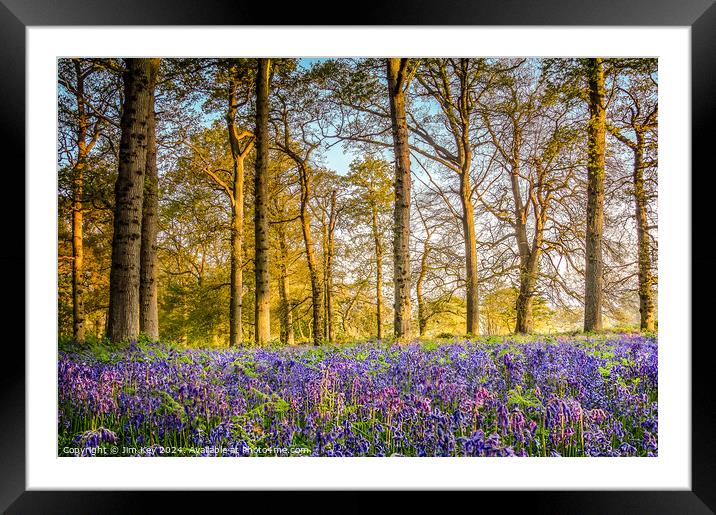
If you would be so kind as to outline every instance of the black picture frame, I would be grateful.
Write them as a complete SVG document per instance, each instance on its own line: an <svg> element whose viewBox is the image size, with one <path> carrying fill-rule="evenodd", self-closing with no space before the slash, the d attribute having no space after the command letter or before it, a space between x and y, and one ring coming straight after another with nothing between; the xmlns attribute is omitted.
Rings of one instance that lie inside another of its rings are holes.
<svg viewBox="0 0 716 515"><path fill-rule="evenodd" d="M183 511L199 500L204 511L249 500L266 502L266 493L228 492L136 492L26 491L25 438L25 374L24 327L18 322L25 319L24 278L34 272L25 266L24 200L26 195L23 152L25 133L25 30L27 26L70 25L445 25L516 25L683 26L691 28L692 162L692 235L709 234L715 170L712 150L716 136L716 10L713 0L500 0L445 0L441 2L394 0L382 6L380 2L362 2L347 11L315 3L274 4L220 0L111 0L96 4L86 0L0 0L0 147L3 158L5 195L1 205L4 242L0 260L7 303L3 328L6 336L0 378L0 508L8 513L133 513L149 511L156 500L163 507L159 512ZM707 324L693 324L694 334L685 334L682 345L691 345L692 365L692 491L573 491L485 492L473 493L483 507L486 500L507 503L511 509L529 509L531 513L716 513L716 445L714 437L716 398L713 394L711 348ZM709 320L712 302L697 302L699 290L712 297L714 272L699 274L699 288L692 289L692 321ZM716 259L708 250L709 245L691 246L692 270L711 271ZM308 506L307 492L272 493L268 506L285 499L295 506ZM407 495L391 495L384 508L409 500L423 502L426 492L411 492ZM359 500L341 500L341 505L358 512L370 508ZM48 342L48 353L53 351L54 342Z"/></svg>

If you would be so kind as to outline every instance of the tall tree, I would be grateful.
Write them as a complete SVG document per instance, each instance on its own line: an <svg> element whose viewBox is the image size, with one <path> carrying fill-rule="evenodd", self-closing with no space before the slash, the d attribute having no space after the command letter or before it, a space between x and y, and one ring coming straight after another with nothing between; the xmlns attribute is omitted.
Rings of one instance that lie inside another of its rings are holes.
<svg viewBox="0 0 716 515"><path fill-rule="evenodd" d="M244 204L244 161L253 148L255 141L254 135L247 130L240 131L237 126L237 109L248 100L241 101L238 92L243 75L243 70L237 63L231 63L228 70L229 76L228 104L226 118L232 161L232 167L231 186L226 190L229 194L232 208L231 219L231 251L230 298L230 346L240 345L242 341L242 305L243 287L242 264L243 258Z"/></svg>
<svg viewBox="0 0 716 515"><path fill-rule="evenodd" d="M383 289L384 285L383 277L384 239L383 235L386 225L383 220L393 201L393 195L389 165L386 161L370 158L351 162L348 178L349 182L359 189L357 201L358 205L355 211L354 217L360 219L369 218L366 221L370 228L370 232L373 245L376 271L375 283L376 335L378 340L383 339L384 313Z"/></svg>
<svg viewBox="0 0 716 515"><path fill-rule="evenodd" d="M268 186L269 172L268 168L269 150L268 128L269 118L269 98L271 67L271 59L261 57L258 61L256 81L256 161L254 183L255 211L254 215L255 237L255 339L256 345L262 345L270 341L270 294L269 249Z"/></svg>
<svg viewBox="0 0 716 515"><path fill-rule="evenodd" d="M76 142L76 154L72 165L71 178L72 200L72 305L73 339L80 344L85 341L84 276L84 240L83 236L85 171L89 154L100 136L102 119L97 116L92 124L91 111L85 91L85 84L89 76L96 71L93 64L76 58L68 62L60 63L59 81L74 98L74 119Z"/></svg>
<svg viewBox="0 0 716 515"><path fill-rule="evenodd" d="M251 97L254 93L255 63L239 59L210 60L208 66L214 72L207 76L203 86L208 90L210 100L205 105L205 109L222 110L225 123L228 146L231 162L229 166L224 164L224 144L214 147L222 150L218 155L210 150L212 147L205 141L193 141L189 138L185 143L203 163L202 168L212 181L226 196L229 201L230 211L230 261L229 346L241 346L243 339L243 281L244 237L244 201L245 163L255 145L255 135L246 128L245 107L250 104Z"/></svg>
<svg viewBox="0 0 716 515"><path fill-rule="evenodd" d="M323 263L324 309L324 333L329 343L335 343L335 338L333 295L333 273L335 253L335 236L336 226L340 210L337 206L337 189L331 189L327 209L323 210Z"/></svg>
<svg viewBox="0 0 716 515"><path fill-rule="evenodd" d="M278 241L278 265L279 275L278 279L279 301L280 329L280 342L289 345L295 345L295 337L293 315L294 306L290 294L290 286L289 269L291 262L289 243L287 233L288 216L285 203L285 199L278 195L273 195L273 211L280 219L274 221L273 225L275 229Z"/></svg>
<svg viewBox="0 0 716 515"><path fill-rule="evenodd" d="M147 141L147 130L151 99L154 86L152 82L152 60L145 58L128 58L126 62L126 70L124 74L124 100L121 124L118 175L115 187L114 229L112 245L112 262L110 274L110 292L107 333L111 341L118 342L137 338L139 331L139 287L142 207L144 193Z"/></svg>
<svg viewBox="0 0 716 515"><path fill-rule="evenodd" d="M406 115L406 91L416 70L416 65L410 67L408 58L387 58L386 69L395 161L395 171L394 232L393 239L394 257L393 261L394 275L394 331L396 340L405 341L411 337L411 276L409 243L410 237L410 196L411 186L410 153Z"/></svg>
<svg viewBox="0 0 716 515"><path fill-rule="evenodd" d="M466 313L466 334L479 335L479 280L475 223L475 210L473 201L474 189L471 178L474 150L476 144L472 118L475 110L476 102L482 93L478 87L483 64L482 60L462 58L463 59L427 59L417 77L422 87L438 104L445 119L454 150L449 149L441 144L442 139L431 136L428 131L413 118L414 122L413 130L419 139L431 147L433 152L427 156L457 173L459 183L460 212L459 217L462 227L465 257Z"/></svg>
<svg viewBox="0 0 716 515"><path fill-rule="evenodd" d="M429 318L427 302L424 291L424 288L428 273L431 248L431 237L435 229L429 225L423 211L417 202L416 204L419 218L423 227L424 235L423 247L420 256L420 267L416 282L416 295L418 306L418 320L419 336L423 337L425 335Z"/></svg>
<svg viewBox="0 0 716 515"><path fill-rule="evenodd" d="M411 150L422 169L428 171L417 158L425 158L456 173L459 183L460 210L451 207L447 194L442 195L452 212L461 221L465 254L465 280L467 305L466 328L468 333L479 334L479 297L477 247L473 198L475 188L471 174L475 147L481 143L472 119L477 98L484 89L480 85L483 60L467 59L415 59L410 67L406 59L388 59L389 109L385 109L375 97L376 83L372 77L370 60L351 66L334 66L336 77L333 93L339 107L338 125L341 137L349 141L386 147L381 118L390 120L389 129L393 136L392 146L396 155L396 162L405 164L396 168L396 178L406 178L396 181L396 188L403 192L396 197L396 216L409 222L409 204L402 201L410 187L410 174L404 174L410 165ZM419 92L411 110L406 109L406 93L414 75L423 88L423 92ZM427 109L422 121L417 113L420 107L425 107L425 97L435 99L439 112ZM395 223L396 237L404 242L400 232L401 224ZM395 251L406 257L410 253L399 245ZM410 302L406 296L396 295L396 302ZM404 292L402 280L397 280L396 288ZM394 260L405 273L411 270L400 266L401 260ZM408 142L408 131L414 138L413 145ZM396 80L400 80L402 88L395 88ZM398 311L395 317L405 319Z"/></svg>
<svg viewBox="0 0 716 515"><path fill-rule="evenodd" d="M573 167L565 150L570 148L577 132L566 127L571 103L552 103L546 95L545 75L541 74L535 62L530 60L518 60L517 64L499 73L499 78L485 97L485 102L481 105L482 119L497 154L493 161L498 177L504 175L508 188L489 188L494 192L487 198L481 197L485 208L508 226L514 235L518 259L518 292L515 309L515 333L531 333L534 328L533 306L536 295L537 282L541 275L540 262L544 250L551 208L556 194L572 177L571 171Z"/></svg>
<svg viewBox="0 0 716 515"><path fill-rule="evenodd" d="M312 73L291 69L287 62L279 75L280 81L276 88L276 111L273 119L276 148L294 162L298 177L299 195L299 212L297 217L300 222L303 237L311 290L311 309L312 315L311 336L315 345L321 345L325 339L323 275L315 247L311 207L315 200L316 192L315 183L318 172L313 163L313 157L322 142L322 135L317 133L316 128L322 114L322 110L313 81L315 77Z"/></svg>
<svg viewBox="0 0 716 515"><path fill-rule="evenodd" d="M587 74L589 107L588 138L586 232L586 247L584 311L584 331L602 331L603 269L602 247L604 224L604 195L606 118L604 69L602 58L589 58L584 65Z"/></svg>
<svg viewBox="0 0 716 515"><path fill-rule="evenodd" d="M640 321L640 328L645 331L653 331L655 327L654 277L651 256L652 251L650 230L651 228L648 217L648 192L645 175L646 170L656 165L655 158L649 158L649 154L654 152L656 146L653 140L658 122L658 99L655 80L656 64L653 60L645 60L640 65L646 69L627 70L629 76L625 86L617 86L622 100L617 110L617 121L607 124L607 130L631 152L633 158L632 165L632 193L634 204L634 214L636 219L637 245L638 286Z"/></svg>
<svg viewBox="0 0 716 515"><path fill-rule="evenodd" d="M146 162L144 180L144 196L142 204L140 271L139 309L140 313L140 331L153 341L157 341L159 337L157 259L157 244L159 200L158 185L156 118L154 86L156 82L160 64L160 59L150 59L150 79L151 88L147 120L146 155Z"/></svg>
<svg viewBox="0 0 716 515"><path fill-rule="evenodd" d="M378 225L378 210L376 205L372 202L370 206L371 212L371 226L375 249L376 269L376 315L377 339L382 341L383 335L383 297L382 293L383 285L383 247Z"/></svg>
<svg viewBox="0 0 716 515"><path fill-rule="evenodd" d="M297 166L298 171L300 191L299 214L310 278L312 309L312 336L315 345L320 345L324 340L323 301L321 280L318 259L315 252L309 207L313 192L313 173L308 160L311 150L305 155L301 155L291 148L290 140L285 139L281 142L277 141L277 145L293 159Z"/></svg>

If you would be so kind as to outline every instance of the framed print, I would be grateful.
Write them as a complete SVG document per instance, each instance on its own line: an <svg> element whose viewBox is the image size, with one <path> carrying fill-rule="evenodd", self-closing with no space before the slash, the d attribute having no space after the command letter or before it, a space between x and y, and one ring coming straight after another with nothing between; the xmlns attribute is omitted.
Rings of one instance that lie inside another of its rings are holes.
<svg viewBox="0 0 716 515"><path fill-rule="evenodd" d="M716 9L711 2L509 2L494 6L461 1L449 8L405 2L358 10L350 21L319 20L299 6L267 16L252 4L232 18L233 5L122 2L89 9L74 0L59 2L2 0L0 20L5 77L0 83L4 156L25 155L7 172L9 196L22 206L6 205L6 276L25 283L7 287L12 307L24 312L25 349L8 344L0 432L5 477L0 502L9 513L124 512L150 497L187 503L187 489L213 507L247 495L305 495L304 490L408 490L420 500L422 490L456 490L511 499L525 508L564 512L712 513L715 509L713 420L708 337L693 330L706 327L711 257L700 242L709 231L709 195L715 88ZM19 312L5 326L19 329Z"/></svg>

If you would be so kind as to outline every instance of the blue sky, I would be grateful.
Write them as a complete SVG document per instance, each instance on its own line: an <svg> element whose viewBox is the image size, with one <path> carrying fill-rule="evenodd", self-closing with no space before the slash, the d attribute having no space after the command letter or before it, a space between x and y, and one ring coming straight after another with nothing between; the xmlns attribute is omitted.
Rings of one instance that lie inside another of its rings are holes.
<svg viewBox="0 0 716 515"><path fill-rule="evenodd" d="M325 162L326 167L343 175L348 172L350 163L358 157L358 154L350 150L344 150L342 143L337 143L322 152ZM299 66L307 68L318 62L324 61L327 58L299 58ZM336 140L330 139L327 144L333 144Z"/></svg>
<svg viewBox="0 0 716 515"><path fill-rule="evenodd" d="M325 163L328 168L337 172L343 176L348 171L350 163L358 156L350 150L345 151L342 144L336 144L326 151L323 152Z"/></svg>

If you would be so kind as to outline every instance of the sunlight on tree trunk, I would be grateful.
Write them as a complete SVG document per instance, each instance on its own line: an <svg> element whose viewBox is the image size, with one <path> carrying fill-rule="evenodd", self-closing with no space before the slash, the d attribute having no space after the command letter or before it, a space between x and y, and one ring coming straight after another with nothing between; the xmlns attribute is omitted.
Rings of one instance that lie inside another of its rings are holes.
<svg viewBox="0 0 716 515"><path fill-rule="evenodd" d="M587 69L589 89L589 108L590 116L588 128L588 155L587 170L588 176L587 187L585 292L584 331L602 331L603 264L602 246L604 219L604 191L606 119L604 99L604 76L602 58L592 58L588 60Z"/></svg>
<svg viewBox="0 0 716 515"><path fill-rule="evenodd" d="M269 273L268 208L268 146L269 91L271 59L260 58L258 62L258 68L256 84L256 165L254 190L255 200L255 311L255 344L264 346L270 339L270 277Z"/></svg>
<svg viewBox="0 0 716 515"><path fill-rule="evenodd" d="M124 75L124 103L122 119L118 175L115 188L115 210L112 252L112 265L110 275L110 297L108 319L108 335L111 341L116 342L136 339L139 333L139 301L142 205L144 193L147 141L147 129L150 103L153 87L151 83L151 60L145 58L127 59L127 69Z"/></svg>
<svg viewBox="0 0 716 515"><path fill-rule="evenodd" d="M83 268L84 251L83 242L83 213L84 171L88 153L87 142L88 124L84 96L84 78L79 60L75 60L76 85L77 119L77 142L78 146L77 159L73 172L72 185L72 249L73 253L72 270L73 325L73 340L78 343L84 343L85 337L84 291Z"/></svg>
<svg viewBox="0 0 716 515"><path fill-rule="evenodd" d="M158 301L157 254L158 213L159 205L158 198L157 139L156 135L155 94L152 88L150 96L147 124L147 136L145 184L144 196L142 206L142 227L140 267L140 331L153 341L159 340ZM155 83L160 64L160 59L151 59L150 82L153 88Z"/></svg>
<svg viewBox="0 0 716 515"><path fill-rule="evenodd" d="M394 251L394 330L396 341L408 341L411 336L411 303L410 299L411 279L409 244L410 236L410 196L411 186L410 155L405 107L405 89L409 80L407 76L408 59L388 58L386 64L392 126L393 143L395 158L395 190L394 235L393 241Z"/></svg>

